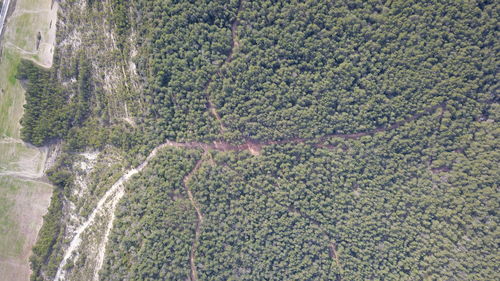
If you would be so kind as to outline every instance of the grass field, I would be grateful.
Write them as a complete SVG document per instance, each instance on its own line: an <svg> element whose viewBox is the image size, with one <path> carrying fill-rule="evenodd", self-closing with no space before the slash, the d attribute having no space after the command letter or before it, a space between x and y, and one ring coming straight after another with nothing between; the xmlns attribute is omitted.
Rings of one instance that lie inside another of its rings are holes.
<svg viewBox="0 0 500 281"><path fill-rule="evenodd" d="M0 64L0 124L0 136L4 137L19 138L19 130L20 128L19 121L22 116L23 111L24 95L20 84L15 78L16 70L20 60L20 55L14 51L8 48L3 48L2 57Z"/></svg>
<svg viewBox="0 0 500 281"><path fill-rule="evenodd" d="M52 187L48 184L36 181L24 180L9 176L0 176L0 235L6 239L0 239L0 259L16 260L20 255L27 258L31 249L31 245L36 238L36 234L38 230L38 223L33 219L40 211L43 212L49 202Z"/></svg>
<svg viewBox="0 0 500 281"><path fill-rule="evenodd" d="M4 143L0 143L0 153L1 157L0 166L0 176L9 173L17 173L29 178L37 178L43 176L43 170L47 154L46 149L39 149L22 143L12 142L6 142Z"/></svg>
<svg viewBox="0 0 500 281"><path fill-rule="evenodd" d="M52 63L52 56L55 39L55 34L57 7L51 7L52 0L17 0L16 7L13 14L8 18L1 43L0 70L0 280L28 280L30 273L28 259L42 222L42 217L45 213L49 204L52 191L52 186L43 181L43 173L47 155L46 148L39 149L23 143L20 139L20 120L23 113L24 91L20 83L15 78L18 64L22 58L32 60L44 67L50 67ZM41 37L39 48L36 48L37 36L40 31Z"/></svg>
<svg viewBox="0 0 500 281"><path fill-rule="evenodd" d="M47 207L50 201L50 197L52 188L49 184L27 180L22 180L14 177L6 176L0 176L0 276L2 276L2 280L28 280L30 272L27 262L31 251L31 248L35 241L40 225L41 214L45 213Z"/></svg>

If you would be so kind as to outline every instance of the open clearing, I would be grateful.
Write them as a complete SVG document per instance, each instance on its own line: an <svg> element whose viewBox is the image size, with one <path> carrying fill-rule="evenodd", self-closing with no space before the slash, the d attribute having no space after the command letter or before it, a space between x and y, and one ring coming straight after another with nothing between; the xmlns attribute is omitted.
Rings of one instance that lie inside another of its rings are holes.
<svg viewBox="0 0 500 281"><path fill-rule="evenodd" d="M20 83L15 78L17 67L22 58L31 60L44 67L50 67L52 63L56 30L57 2L52 7L52 0L17 0L14 12L6 21L2 38L0 44L1 51L0 62L0 280L29 280L30 271L28 260L42 222L42 217L46 212L52 192L52 187L43 179L47 156L47 148L37 148L23 143L20 139L20 120L23 113L24 91ZM37 50L37 36L40 31L41 37Z"/></svg>
<svg viewBox="0 0 500 281"><path fill-rule="evenodd" d="M0 235L3 239L0 239L0 274L4 280L28 280L30 272L27 262L31 252L31 248L36 239L40 225L41 219L40 215L46 212L46 209L50 201L52 186L40 182L18 179L14 177L0 176Z"/></svg>

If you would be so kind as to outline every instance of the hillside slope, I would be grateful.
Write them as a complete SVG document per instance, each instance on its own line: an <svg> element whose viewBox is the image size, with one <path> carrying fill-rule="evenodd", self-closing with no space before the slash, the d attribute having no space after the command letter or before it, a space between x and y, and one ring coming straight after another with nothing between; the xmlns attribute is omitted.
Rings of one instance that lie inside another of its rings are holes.
<svg viewBox="0 0 500 281"><path fill-rule="evenodd" d="M264 1L62 0L55 63L49 71L23 63L17 77L28 81L23 138L38 145L62 139L63 147L55 167L47 175L57 187L32 259L33 280L443 280L498 280L498 211L499 155L498 54L499 48L497 23L500 7L495 1Z"/></svg>

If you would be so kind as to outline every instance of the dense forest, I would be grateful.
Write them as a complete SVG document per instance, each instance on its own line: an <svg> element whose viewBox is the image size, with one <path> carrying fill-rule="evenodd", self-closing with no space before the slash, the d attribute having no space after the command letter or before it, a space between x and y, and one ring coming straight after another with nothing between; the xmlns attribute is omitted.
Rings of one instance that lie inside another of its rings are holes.
<svg viewBox="0 0 500 281"><path fill-rule="evenodd" d="M25 60L20 63L17 74L17 78L26 82L26 104L24 105L25 111L22 121L21 120L22 128L21 133L24 140L36 145L41 145L47 143L50 139L60 138L64 136L69 128L69 118L70 114L66 99L51 76L51 72L35 65L32 61Z"/></svg>
<svg viewBox="0 0 500 281"><path fill-rule="evenodd" d="M36 145L44 145L51 141L58 139L67 139L71 135L70 128L74 130L82 125L90 113L90 101L92 88L90 67L85 59L83 54L80 55L73 74L76 78L77 82L77 86L72 90L61 87L57 79L57 68L49 70L41 68L29 60L22 60L18 68L17 77L20 81L25 81L26 95L25 113L21 122L22 126L22 136L24 140Z"/></svg>
<svg viewBox="0 0 500 281"><path fill-rule="evenodd" d="M391 131L356 140L333 139L336 148L316 148L308 144L270 146L258 158L246 153L213 153L203 155L201 166L189 183L204 216L200 240L193 242L193 223L186 225L196 211L186 203L188 196L179 182L194 164L191 154L177 150L168 150L136 180L129 185L129 194L119 208L119 216L108 250L108 260L102 275L103 280L165 280L180 279L188 274L187 252L191 243L196 243L196 264L199 280L489 280L498 278L498 215L498 145L499 129L488 122L465 122L457 126L470 125L474 135L448 132L445 125L451 120L437 112ZM490 114L498 117L498 106Z"/></svg>
<svg viewBox="0 0 500 281"><path fill-rule="evenodd" d="M72 59L61 59L54 70L42 70L27 62L22 63L17 76L26 82L27 98L22 137L36 145L63 138L65 152L113 147L125 152L125 166L137 167L158 144L167 144L125 188L125 194L118 204L99 279L106 280L499 280L498 231L500 142L498 91L499 43L498 21L500 9L498 1L376 1L254 1L244 0L218 1L111 0L111 15L101 15L105 2L89 1L85 7L93 15L108 17L122 64L134 63L142 91L126 91L138 106L132 109L136 123L130 124L110 117L110 103L103 95L92 53L81 49ZM66 155L49 174L58 187L35 249L33 280L53 278L65 243L59 235L64 226L61 211L72 187L71 157ZM68 87L60 77L77 81Z"/></svg>
<svg viewBox="0 0 500 281"><path fill-rule="evenodd" d="M214 135L214 119L206 109L206 104L213 101L226 128L224 138L236 141L247 139L260 140L274 140L295 137L312 137L335 133L350 133L359 132L390 124L446 100L460 104L488 100L495 84L497 36L496 27L498 6L486 1L449 2L389 1L351 1L347 3L336 1L286 1L274 3L269 1L233 1L229 3L214 1L175 4L168 1L139 1L137 9L139 19L154 17L155 21L138 21L137 28L141 33L143 51L137 66L148 78L147 100L151 105L151 116L155 134L161 133L168 138L221 138ZM237 31L232 33L233 23Z"/></svg>

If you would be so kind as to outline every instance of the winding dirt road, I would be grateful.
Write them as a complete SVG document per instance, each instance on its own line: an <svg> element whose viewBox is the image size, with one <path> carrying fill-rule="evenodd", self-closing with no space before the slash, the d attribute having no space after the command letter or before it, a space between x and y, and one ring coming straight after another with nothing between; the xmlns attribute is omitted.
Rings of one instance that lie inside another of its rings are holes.
<svg viewBox="0 0 500 281"><path fill-rule="evenodd" d="M91 213L86 221L76 229L75 233L67 249L59 266L54 280L59 280L64 279L65 273L64 267L71 256L80 245L81 243L81 236L85 230L95 222L97 215L103 213L107 202L111 200L109 210L112 215L110 220L108 223L104 241L100 249L99 258L97 261L97 266L94 272L94 280L98 280L98 272L103 263L105 247L106 247L109 231L113 226L115 210L118 202L124 194L124 185L131 177L144 169L148 164L151 159L155 157L160 150L167 146L167 144L163 144L153 149L144 162L135 168L129 170L121 177L117 180L98 202L95 209Z"/></svg>
<svg viewBox="0 0 500 281"><path fill-rule="evenodd" d="M373 135L377 133L394 130L407 123L415 120L440 108L444 110L447 103L443 102L426 109L419 113L417 113L401 121L396 122L388 126L384 126L361 132L346 134L336 133L327 135L317 138L293 138L281 140L259 141L247 140L244 144L237 145L224 141L215 141L211 143L195 142L176 142L167 140L163 145L167 146L187 148L207 150L226 151L248 151L254 155L258 155L264 146L277 145L307 143L319 148L333 148L334 146L327 145L324 143L333 138L354 139L358 139L364 136Z"/></svg>
<svg viewBox="0 0 500 281"><path fill-rule="evenodd" d="M100 270L103 264L105 251L109 234L115 219L114 215L117 204L124 194L124 184L134 175L142 171L148 164L151 159L155 157L160 150L166 147L172 147L192 149L201 149L206 152L210 150L223 151L247 151L254 155L259 155L263 146L293 143L310 143L316 147L325 148L333 148L334 146L324 144L331 138L355 139L381 132L397 129L402 125L412 121L439 108L445 108L445 103L440 103L401 121L394 123L387 127L381 127L363 132L348 134L332 134L317 138L295 138L273 141L257 141L247 140L244 144L237 145L224 141L216 141L212 143L194 142L177 142L169 140L153 149L144 162L137 167L129 170L116 182L110 188L98 202L96 207L85 222L76 230L60 264L54 280L58 281L65 276L64 267L68 260L81 244L81 235L96 221L96 216L104 211L105 206L109 204L108 211L112 215L107 225L103 241L100 246L93 280L98 280ZM192 205L196 212L197 220L195 231L195 236L190 253L190 265L191 269L190 276L191 281L198 281L195 259L196 255L196 244L198 243L204 218L200 208L189 187L190 180L202 165L204 159L200 159L195 166L183 179L184 188ZM236 48L240 46L238 39L238 16L242 6L242 1L240 1L237 14L231 28L232 37L231 50L225 61L220 65L216 75L222 75L221 69L227 64L231 62ZM225 133L226 129L210 97L208 90L215 77L211 77L204 88L207 101L207 108L220 124L221 133ZM320 222L289 205L288 210L299 214L320 228L331 241L332 237L322 229ZM338 254L336 252L334 242L330 242L330 251L338 266L340 266ZM106 204L110 199L112 203Z"/></svg>
<svg viewBox="0 0 500 281"><path fill-rule="evenodd" d="M197 281L198 279L197 270L195 262L196 250L196 244L198 243L201 232L201 226L203 223L203 215L200 208L198 203L196 202L192 193L189 187L189 182L194 174L197 172L203 162L203 158L197 161L197 162L194 168L184 177L183 182L184 187L188 195L188 197L196 212L197 216L197 222L195 228L195 238L192 244L190 255L190 264L191 270L190 277L191 281Z"/></svg>
<svg viewBox="0 0 500 281"><path fill-rule="evenodd" d="M220 151L248 151L254 155L258 155L263 146L281 144L310 142L317 147L325 147L324 142L333 137L338 137L346 139L355 139L380 132L397 129L401 126L437 109L445 107L445 102L431 107L404 120L393 124L387 127L382 127L364 132L349 134L332 134L316 139L295 138L281 141L266 141L260 142L248 141L244 144L238 145L231 144L223 141L210 143L194 142L177 142L169 140L153 149L144 162L135 168L129 170L116 182L111 187L98 202L95 209L91 213L86 221L77 228L60 264L54 281L58 281L65 276L65 272L64 267L71 256L81 244L81 236L95 221L97 215L103 212L106 205L110 205L108 210L112 214L107 226L104 239L100 246L97 264L94 273L94 280L98 280L98 272L102 266L109 233L113 226L115 210L118 202L124 194L124 189L123 185L134 175L142 171L157 154L161 150L167 147L171 147L193 149L201 149L205 151L213 150ZM193 169L183 178L183 185L196 212L197 218L197 222L195 232L195 240L193 243L190 254L191 273L190 277L192 281L198 280L195 260L196 248L196 244L201 234L201 226L203 222L203 215L199 206L189 188L189 183L192 177L199 169L203 161L199 160ZM316 225L320 226L319 222L291 206L287 206L291 212L296 212L311 221ZM338 263L338 255L334 254L335 258ZM108 200L112 200L110 204L106 204ZM325 232L328 237L332 239L329 234Z"/></svg>
<svg viewBox="0 0 500 281"><path fill-rule="evenodd" d="M227 57L218 67L216 74L216 76L222 77L222 70L224 66L231 62L236 49L239 48L240 44L238 38L238 26L239 22L238 18L243 4L243 0L239 0L238 7L235 18L231 25L231 48L229 53ZM204 88L205 97L207 101L206 105L209 112L212 114L219 124L220 128L220 133L223 134L226 130L223 122L217 110L217 109L212 100L209 92L209 88L213 81L216 80L212 76L207 82Z"/></svg>

